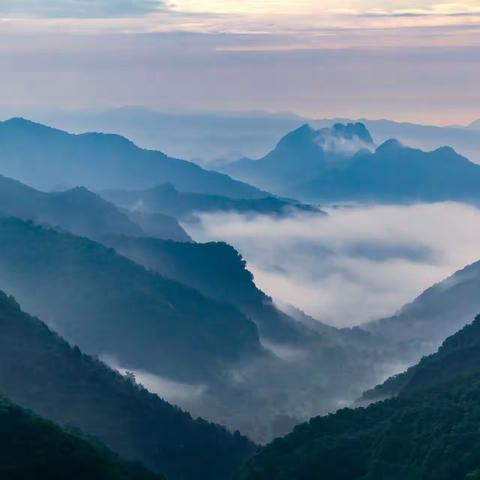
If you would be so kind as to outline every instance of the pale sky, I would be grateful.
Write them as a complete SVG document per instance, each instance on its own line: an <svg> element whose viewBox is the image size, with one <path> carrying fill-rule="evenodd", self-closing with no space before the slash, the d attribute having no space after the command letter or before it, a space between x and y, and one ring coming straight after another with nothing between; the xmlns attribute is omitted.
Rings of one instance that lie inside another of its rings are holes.
<svg viewBox="0 0 480 480"><path fill-rule="evenodd" d="M83 107L140 104L161 109L289 111L311 116L384 117L441 124L468 122L480 116L480 96L477 84L480 77L480 0L446 1L410 0L113 0L0 0L0 60L2 67L0 107Z"/></svg>

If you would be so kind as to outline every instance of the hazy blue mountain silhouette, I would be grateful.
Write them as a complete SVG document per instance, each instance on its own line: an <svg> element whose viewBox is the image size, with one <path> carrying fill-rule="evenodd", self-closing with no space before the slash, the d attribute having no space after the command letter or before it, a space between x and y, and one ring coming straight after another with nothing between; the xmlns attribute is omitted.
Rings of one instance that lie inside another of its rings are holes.
<svg viewBox="0 0 480 480"><path fill-rule="evenodd" d="M361 327L392 342L403 344L417 360L423 355L433 352L445 338L462 328L480 311L480 298L478 294L480 287L480 262L476 262L462 269L443 281L436 284L426 290L413 301L405 306L396 314L391 317L368 323Z"/></svg>
<svg viewBox="0 0 480 480"><path fill-rule="evenodd" d="M138 191L122 190L111 190L100 192L103 197L115 204L130 211L157 213L174 217L180 220L190 220L194 214L220 212L230 212L250 214L283 215L301 212L320 213L319 209L312 206L270 196L260 199L234 199L224 196L179 192L171 183L159 185L149 190Z"/></svg>
<svg viewBox="0 0 480 480"><path fill-rule="evenodd" d="M443 147L431 152L427 152L406 147L396 140L389 140L377 148L375 152L359 152L345 165L339 168L332 168L321 175L291 189L290 193L310 201L337 202L361 202L404 203L415 202L460 201L476 203L480 200L480 166L459 155L451 147Z"/></svg>
<svg viewBox="0 0 480 480"><path fill-rule="evenodd" d="M208 171L191 162L171 158L158 151L141 149L125 138L117 135L94 133L74 135L20 118L14 118L0 123L0 143L2 147L0 154L1 174L14 178L40 189L47 190L59 187L83 185L92 190L99 190L113 188L132 188L139 189L150 188L161 183L170 182L183 191L223 195L234 198L261 198L268 195L251 186L239 182L217 172Z"/></svg>
<svg viewBox="0 0 480 480"><path fill-rule="evenodd" d="M294 186L316 177L329 168L333 162L341 163L358 151L367 148L373 148L373 141L368 131L363 124L335 124L330 128L314 129L308 125L304 125L283 137L272 152L258 160L243 159L224 166L222 170L237 178L242 179L272 190L276 193L286 192Z"/></svg>

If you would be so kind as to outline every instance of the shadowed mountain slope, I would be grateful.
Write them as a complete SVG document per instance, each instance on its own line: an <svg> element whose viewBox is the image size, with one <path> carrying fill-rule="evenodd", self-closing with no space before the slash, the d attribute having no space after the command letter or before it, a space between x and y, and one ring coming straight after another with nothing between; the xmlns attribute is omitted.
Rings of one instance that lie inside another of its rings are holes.
<svg viewBox="0 0 480 480"><path fill-rule="evenodd" d="M239 434L231 435L223 428L202 420L194 420L191 416L150 393L130 379L111 370L99 361L82 353L77 346L73 348L40 321L22 312L15 301L0 292L0 390L15 402L63 425L72 426L97 437L112 449L130 459L140 461L153 470L163 472L172 480L191 480L202 478L209 480L224 480L230 478L233 472L243 460L253 452L254 446ZM5 427L0 420L0 429Z"/></svg>
<svg viewBox="0 0 480 480"><path fill-rule="evenodd" d="M36 478L55 480L82 480L87 478L91 480L160 480L164 477L151 474L138 465L134 465L124 462L100 445L95 445L78 434L68 433L56 425L14 405L0 396L0 449L1 453L0 472L1 477L10 480L30 480Z"/></svg>
<svg viewBox="0 0 480 480"><path fill-rule="evenodd" d="M402 480L462 480L479 477L480 469L480 437L478 433L480 422L480 351L478 347L480 336L480 318L474 324L449 338L437 354L421 362L395 398L353 410L345 409L327 417L319 417L299 426L288 436L274 441L257 455L242 472L240 478L246 480L276 479L281 480L372 480L377 479Z"/></svg>
<svg viewBox="0 0 480 480"><path fill-rule="evenodd" d="M256 326L235 308L207 298L190 288L151 272L119 255L115 251L87 239L44 228L15 219L0 220L0 286L20 300L26 310L41 317L68 339L88 352L115 357L122 367L144 369L172 378L191 380L211 379L222 374L224 369L253 356L262 354Z"/></svg>
<svg viewBox="0 0 480 480"><path fill-rule="evenodd" d="M256 287L252 274L247 270L245 261L233 247L223 242L213 242L204 244L194 243L182 243L158 240L118 236L114 237L105 237L101 240L128 258L167 277L189 286L218 301L234 305L246 315L256 322L262 335L278 342L295 343L314 335L313 331L309 331L298 322L277 309L270 298Z"/></svg>

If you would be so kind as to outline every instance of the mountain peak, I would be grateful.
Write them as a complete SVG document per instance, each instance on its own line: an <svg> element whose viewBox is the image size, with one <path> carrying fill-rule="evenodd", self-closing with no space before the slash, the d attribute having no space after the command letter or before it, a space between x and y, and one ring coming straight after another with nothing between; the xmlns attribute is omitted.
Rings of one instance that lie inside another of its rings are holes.
<svg viewBox="0 0 480 480"><path fill-rule="evenodd" d="M348 124L336 123L331 129L335 134L344 138L352 140L356 138L364 142L369 145L373 146L374 142L366 126L360 122L355 123L346 123Z"/></svg>
<svg viewBox="0 0 480 480"><path fill-rule="evenodd" d="M305 124L300 127L287 134L282 138L278 144L278 148L284 147L286 146L290 147L294 147L299 144L306 142L304 141L310 142L312 141L315 133L315 131L309 124Z"/></svg>
<svg viewBox="0 0 480 480"><path fill-rule="evenodd" d="M405 148L403 144L399 141L393 138L386 141L377 148L376 152L379 153L387 153L399 150L400 149Z"/></svg>
<svg viewBox="0 0 480 480"><path fill-rule="evenodd" d="M38 123L27 119L23 117L13 117L0 123L7 127L31 131L48 132L56 131L57 132L61 132L60 130Z"/></svg>

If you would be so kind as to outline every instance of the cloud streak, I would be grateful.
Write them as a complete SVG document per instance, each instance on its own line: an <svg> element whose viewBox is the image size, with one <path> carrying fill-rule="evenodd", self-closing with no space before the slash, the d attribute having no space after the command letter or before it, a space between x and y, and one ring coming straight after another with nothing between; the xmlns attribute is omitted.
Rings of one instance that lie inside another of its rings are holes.
<svg viewBox="0 0 480 480"><path fill-rule="evenodd" d="M224 239L236 246L245 257L258 285L273 297L279 303L293 304L322 321L339 326L350 326L390 315L425 289L466 265L480 259L480 210L461 204L448 203L442 204L407 206L379 206L367 208L344 208L331 210L329 217L322 217L305 215L287 219L276 219L265 217L250 218L234 215L204 216L193 233L196 239L207 240Z"/></svg>
<svg viewBox="0 0 480 480"><path fill-rule="evenodd" d="M71 18L82 19L105 18L132 17L141 16L155 12L164 7L163 0L43 0L2 0L0 3L0 16L9 17L29 17L52 18Z"/></svg>

